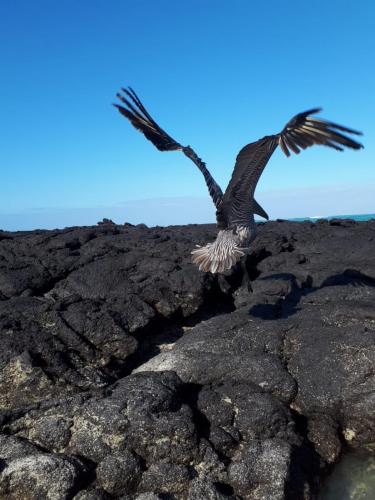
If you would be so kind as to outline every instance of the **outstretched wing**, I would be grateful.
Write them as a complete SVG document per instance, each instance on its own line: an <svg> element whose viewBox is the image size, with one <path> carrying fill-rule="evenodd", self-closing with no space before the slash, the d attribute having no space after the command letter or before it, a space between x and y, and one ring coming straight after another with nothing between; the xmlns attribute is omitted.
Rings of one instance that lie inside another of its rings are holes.
<svg viewBox="0 0 375 500"><path fill-rule="evenodd" d="M167 151L180 150L197 165L204 177L210 194L217 209L221 205L223 194L221 189L215 181L206 167L205 163L198 156L190 146L184 147L165 132L153 119L147 111L134 91L130 87L121 89L124 95L118 93L117 96L123 105L113 104L120 112L124 116L131 122L134 127L142 132L148 140L152 142L159 151Z"/></svg>
<svg viewBox="0 0 375 500"><path fill-rule="evenodd" d="M362 135L359 132L331 122L309 117L321 109L316 108L297 115L291 119L279 134L268 136L247 145L239 152L231 179L225 192L221 209L222 215L228 225L236 224L241 225L247 225L254 210L254 192L259 179L265 167L276 148L279 144L286 156L290 156L290 150L297 154L303 149L316 144L328 146L340 151L346 147L358 150L364 146L341 133L345 132L351 134Z"/></svg>
<svg viewBox="0 0 375 500"><path fill-rule="evenodd" d="M304 149L315 144L327 146L343 152L344 147L355 149L363 148L363 145L357 142L343 134L341 132L358 135L362 135L361 132L324 120L309 116L321 112L321 108L315 108L308 111L298 114L290 120L279 135L279 144L285 155L289 157L290 153L289 149L299 155L300 149Z"/></svg>

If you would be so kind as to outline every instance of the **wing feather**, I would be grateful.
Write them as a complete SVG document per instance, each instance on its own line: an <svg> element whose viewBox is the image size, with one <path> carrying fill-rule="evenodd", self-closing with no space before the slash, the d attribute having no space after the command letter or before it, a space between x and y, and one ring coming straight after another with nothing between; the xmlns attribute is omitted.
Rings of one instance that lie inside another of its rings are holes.
<svg viewBox="0 0 375 500"><path fill-rule="evenodd" d="M163 151L181 150L182 146L167 134L162 128L158 126L154 120L149 118L148 113L145 114L134 99L132 99L133 104L125 97L118 92L117 97L124 105L114 104L121 114L127 118L131 122L134 127L142 132L148 140L150 140L158 150ZM125 94L129 96L129 92Z"/></svg>
<svg viewBox="0 0 375 500"><path fill-rule="evenodd" d="M291 135L289 135L284 137L284 140L290 150L291 149L295 154L299 154L300 152L300 151L296 144Z"/></svg>
<svg viewBox="0 0 375 500"><path fill-rule="evenodd" d="M235 225L246 225L255 211L254 198L255 189L262 172L277 146L279 145L284 153L288 158L292 153L299 154L301 149L305 149L315 144L322 145L341 151L346 147L357 150L363 147L360 143L354 140L343 133L361 135L361 132L349 128L329 121L315 118L310 116L322 110L318 108L314 108L294 116L279 134L265 137L256 142L248 144L238 154L232 177L224 194L221 212L221 216L226 222L228 226Z"/></svg>
<svg viewBox="0 0 375 500"><path fill-rule="evenodd" d="M253 206L254 214L258 215L267 220L269 220L269 217L266 211L260 206L258 202L254 199L253 202Z"/></svg>
<svg viewBox="0 0 375 500"><path fill-rule="evenodd" d="M276 148L278 144L278 137L274 135L265 137L254 143L249 144L242 149L237 156L236 163L231 179L224 194L222 206L222 214L228 226L237 225L248 225L252 214L256 212L254 204L254 191L260 176L262 172Z"/></svg>
<svg viewBox="0 0 375 500"><path fill-rule="evenodd" d="M279 142L281 148L285 155L288 157L290 156L290 153L283 137L280 137Z"/></svg>
<svg viewBox="0 0 375 500"><path fill-rule="evenodd" d="M361 135L361 132L352 129L326 120L316 118L310 116L322 110L319 108L315 108L296 115L289 121L279 135L279 143L286 155L288 156L283 147L284 142L295 152L292 146L297 144L296 135L301 140L305 139L309 142L308 146L315 144L325 145L340 151L344 150L342 146L357 150L363 147L360 143L345 135L342 132L350 134Z"/></svg>
<svg viewBox="0 0 375 500"><path fill-rule="evenodd" d="M190 146L183 146L166 133L155 121L146 109L133 89L130 87L121 89L124 95L117 93L117 98L121 101L122 105L118 104L114 104L121 114L126 117L135 128L143 133L147 139L151 141L158 150L163 151L167 151L180 150L191 160L198 166L204 177L210 194L217 209L221 205L223 194L221 189L212 176L206 167L205 163L198 156Z"/></svg>

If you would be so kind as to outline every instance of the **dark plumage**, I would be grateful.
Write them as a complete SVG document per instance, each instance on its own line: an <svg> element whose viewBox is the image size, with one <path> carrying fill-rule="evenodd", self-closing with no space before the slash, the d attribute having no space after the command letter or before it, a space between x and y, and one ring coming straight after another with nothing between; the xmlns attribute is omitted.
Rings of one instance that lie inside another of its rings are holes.
<svg viewBox="0 0 375 500"><path fill-rule="evenodd" d="M224 194L207 169L205 163L201 160L190 146L183 146L167 134L153 119L147 111L132 88L124 89L117 96L123 105L113 104L116 108L161 151L169 151L180 150L197 165L204 177L209 191L217 210L216 214L219 233L215 241L193 251L193 260L201 271L222 272L231 267L240 259L256 236L256 226L254 220L254 213L268 219L268 215L254 199L255 189L262 172L276 148L279 144L286 156L290 156L291 152L299 154L300 150L316 144L330 147L340 151L346 147L357 150L364 146L342 133L361 135L358 131L327 121L311 117L322 109L316 108L298 114L291 119L280 133L268 136L247 145L239 152L230 182Z"/></svg>

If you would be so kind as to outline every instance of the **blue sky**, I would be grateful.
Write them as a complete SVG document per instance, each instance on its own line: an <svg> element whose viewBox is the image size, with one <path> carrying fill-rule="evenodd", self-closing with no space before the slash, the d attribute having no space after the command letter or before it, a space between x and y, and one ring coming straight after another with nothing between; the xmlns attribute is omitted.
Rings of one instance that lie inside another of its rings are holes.
<svg viewBox="0 0 375 500"><path fill-rule="evenodd" d="M176 140L193 146L221 185L225 187L230 177L236 154L243 145L268 134L278 132L294 114L314 106L322 106L325 110L321 116L364 131L364 151L339 153L317 146L289 159L276 150L258 185L257 197L272 218L347 213L375 212L374 110L375 106L375 4L369 0L258 2L245 0L133 1L77 0L0 2L0 58L2 68L0 82L0 164L1 174L0 229L51 228L95 223L103 217L113 218L118 224L127 221L160 224L214 221L214 211L199 171L181 153L160 153L125 121L111 105L120 86L131 85L138 93L154 117Z"/></svg>

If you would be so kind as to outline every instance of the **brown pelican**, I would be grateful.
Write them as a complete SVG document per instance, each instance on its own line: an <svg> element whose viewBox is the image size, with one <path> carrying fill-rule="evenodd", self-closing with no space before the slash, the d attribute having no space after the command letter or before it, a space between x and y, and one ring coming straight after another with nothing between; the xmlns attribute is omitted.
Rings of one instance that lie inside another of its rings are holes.
<svg viewBox="0 0 375 500"><path fill-rule="evenodd" d="M254 199L255 189L262 172L278 145L288 158L291 151L297 154L303 149L316 144L330 147L342 152L344 147L359 149L363 146L341 132L359 135L362 133L343 126L310 116L321 111L321 108L315 108L298 114L291 119L280 133L267 136L242 148L238 154L232 176L224 194L209 172L204 163L190 146L183 146L166 133L152 118L134 91L130 87L121 89L124 94L116 94L122 105L114 104L123 115L161 151L181 151L196 164L204 176L209 192L216 207L217 226L219 231L215 241L192 251L193 261L201 271L219 273L231 268L245 253L256 235L256 227L254 213L268 219L268 215Z"/></svg>

